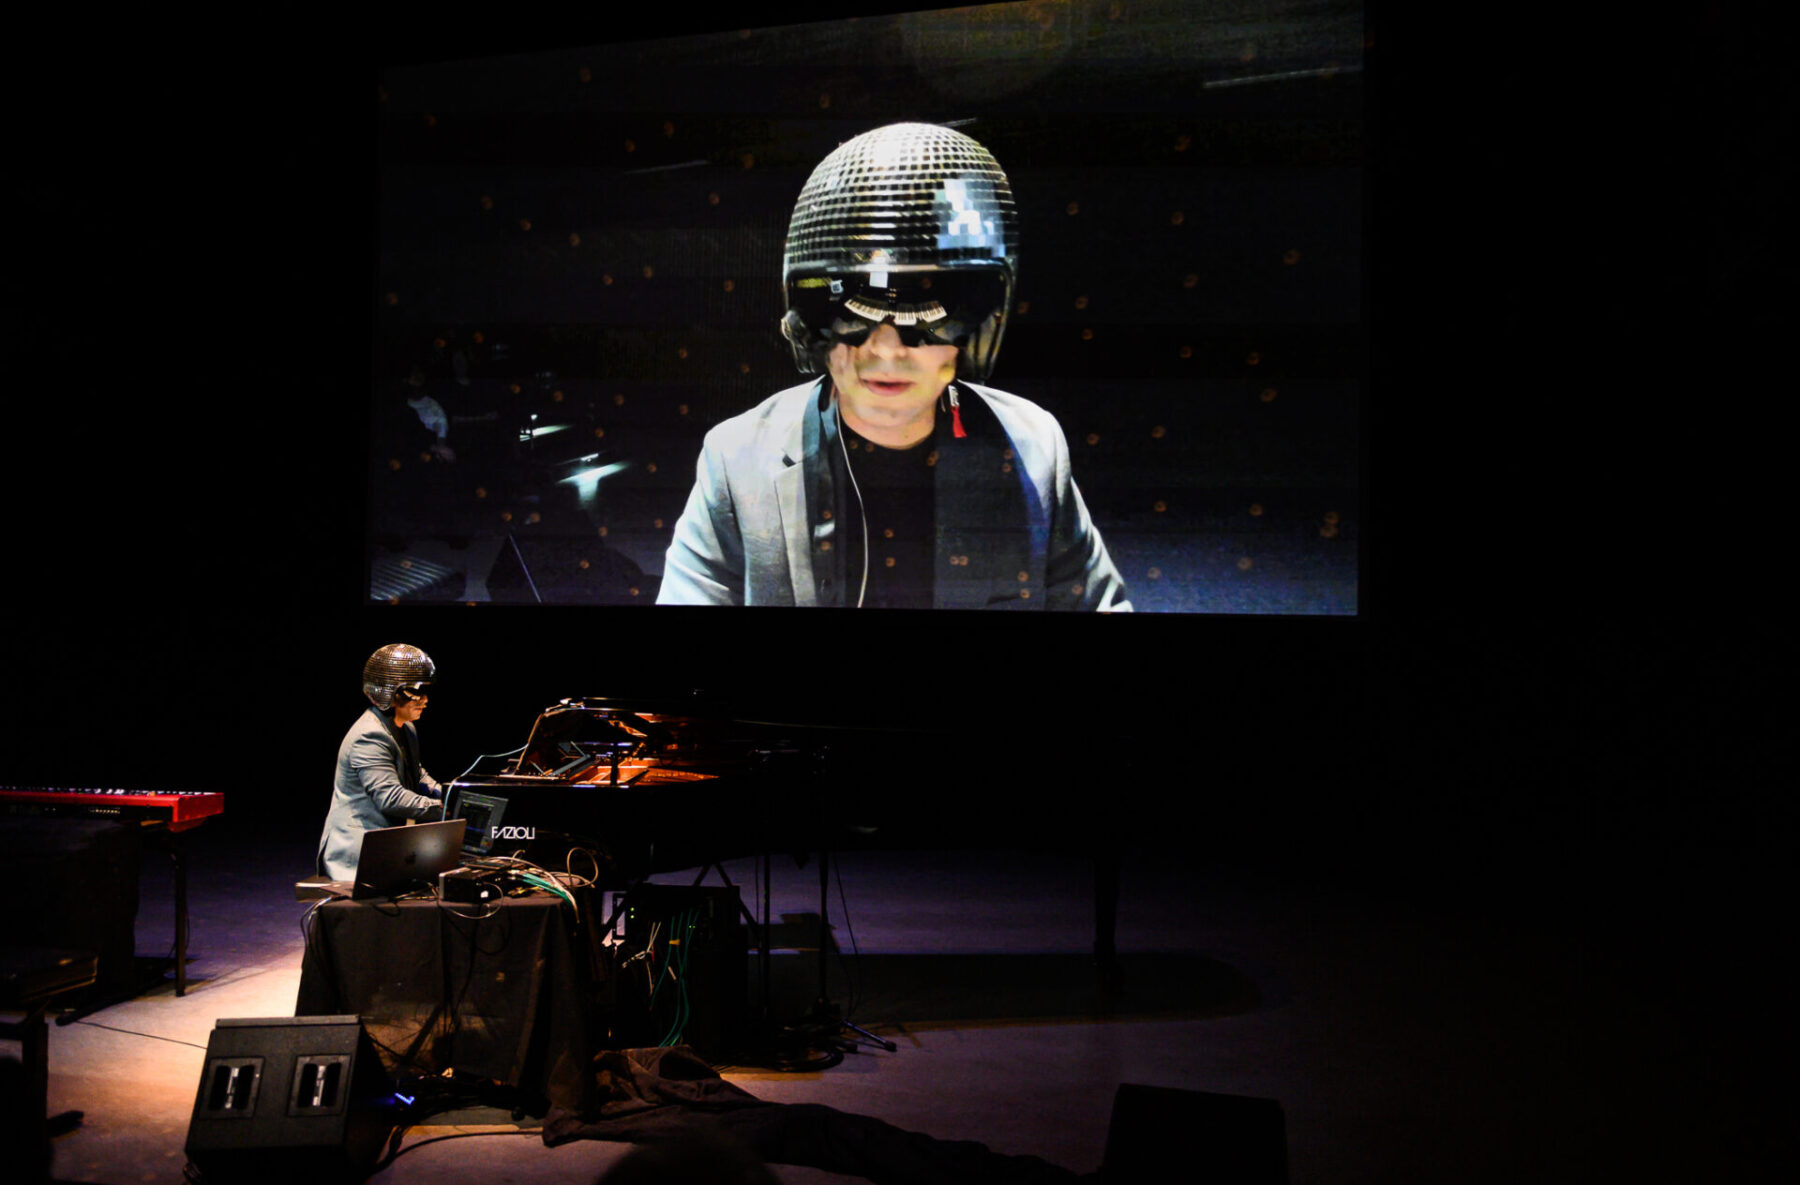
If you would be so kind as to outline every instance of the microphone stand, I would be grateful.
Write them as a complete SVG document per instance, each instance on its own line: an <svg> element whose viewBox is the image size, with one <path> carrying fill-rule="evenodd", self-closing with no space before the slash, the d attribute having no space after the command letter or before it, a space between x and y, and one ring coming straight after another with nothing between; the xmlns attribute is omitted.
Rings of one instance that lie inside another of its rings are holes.
<svg viewBox="0 0 1800 1185"><path fill-rule="evenodd" d="M827 983L827 948L831 941L828 917L829 852L821 849L818 860L820 892L818 955L818 993L810 1013L802 1022L802 1028L812 1031L815 1040L847 1053L863 1043L873 1044L889 1052L897 1052L897 1043L880 1038L861 1027L841 1017L829 998ZM857 1036L849 1037L842 1035L847 1030Z"/></svg>

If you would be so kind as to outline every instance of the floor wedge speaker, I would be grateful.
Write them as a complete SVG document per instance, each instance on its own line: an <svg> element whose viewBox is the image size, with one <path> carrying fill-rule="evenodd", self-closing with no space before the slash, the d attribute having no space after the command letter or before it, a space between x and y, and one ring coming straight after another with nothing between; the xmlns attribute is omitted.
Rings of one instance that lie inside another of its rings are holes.
<svg viewBox="0 0 1800 1185"><path fill-rule="evenodd" d="M395 1122L399 1105L370 1040L356 1015L218 1020L210 1038L185 1146L187 1157L205 1185L237 1181L303 1181L318 1185L358 1181L367 1176Z"/></svg>

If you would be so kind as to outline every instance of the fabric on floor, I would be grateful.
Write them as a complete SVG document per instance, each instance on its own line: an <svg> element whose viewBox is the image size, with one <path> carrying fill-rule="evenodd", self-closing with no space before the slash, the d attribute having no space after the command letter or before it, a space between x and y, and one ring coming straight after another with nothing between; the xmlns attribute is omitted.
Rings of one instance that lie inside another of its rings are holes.
<svg viewBox="0 0 1800 1185"><path fill-rule="evenodd" d="M591 1119L553 1108L544 1125L544 1144L552 1147L582 1139L643 1143L677 1139L703 1125L728 1134L767 1163L811 1167L865 1178L877 1185L956 1185L963 1182L999 1185L1060 1185L1099 1178L1077 1174L1036 1157L997 1154L978 1142L940 1140L893 1126L881 1120L815 1104L781 1104L764 1101L721 1078L687 1046L604 1051L595 1060L602 1107Z"/></svg>

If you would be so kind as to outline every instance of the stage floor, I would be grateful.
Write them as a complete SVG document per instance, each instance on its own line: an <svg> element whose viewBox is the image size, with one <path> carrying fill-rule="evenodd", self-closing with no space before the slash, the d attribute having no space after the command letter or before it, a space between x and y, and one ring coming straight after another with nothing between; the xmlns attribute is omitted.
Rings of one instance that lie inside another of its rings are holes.
<svg viewBox="0 0 1800 1185"><path fill-rule="evenodd" d="M831 996L857 1023L899 1044L896 1052L867 1048L818 1073L726 1069L726 1078L767 1101L818 1103L946 1140L975 1140L1000 1153L1033 1155L1082 1174L1100 1167L1115 1088L1126 1082L1277 1100L1285 1112L1292 1182L1737 1179L1772 1132L1756 1132L1750 1091L1666 974L1674 950L1634 955L1531 909L1476 908L1438 892L1404 898L1336 878L1214 866L1193 868L1172 857L1127 856L1119 917L1125 991L1108 1003L1094 982L1090 866L1077 855L897 851L841 857L831 895ZM184 1143L206 1043L217 1018L291 1016L300 974L304 910L291 887L310 867L311 827L282 836L227 815L192 833L192 985L183 999L169 985L50 1032L50 1110L82 1109L83 1125L54 1143L54 1179L110 1185L182 1181ZM552 1149L498 1111L412 1129L377 1182L591 1182L629 1146L590 1140ZM770 905L793 946L814 930L820 892L815 866L776 861ZM166 954L170 945L168 870L151 864L138 917L138 954ZM783 991L804 992L817 975L811 953L777 953ZM780 1181L821 1184L862 1180L803 1166L776 1166ZM753 861L725 866L736 883L754 884ZM1186 1163L1203 1169L1207 1149L1193 1146Z"/></svg>

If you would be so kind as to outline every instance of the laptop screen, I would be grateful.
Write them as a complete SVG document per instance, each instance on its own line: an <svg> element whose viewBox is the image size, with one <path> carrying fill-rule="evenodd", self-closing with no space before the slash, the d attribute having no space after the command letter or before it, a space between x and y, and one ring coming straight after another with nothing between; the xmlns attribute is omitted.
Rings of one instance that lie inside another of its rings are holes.
<svg viewBox="0 0 1800 1185"><path fill-rule="evenodd" d="M458 794L452 813L461 819L466 826L462 841L462 851L469 855L487 855L491 850L507 804L504 798L464 791Z"/></svg>

